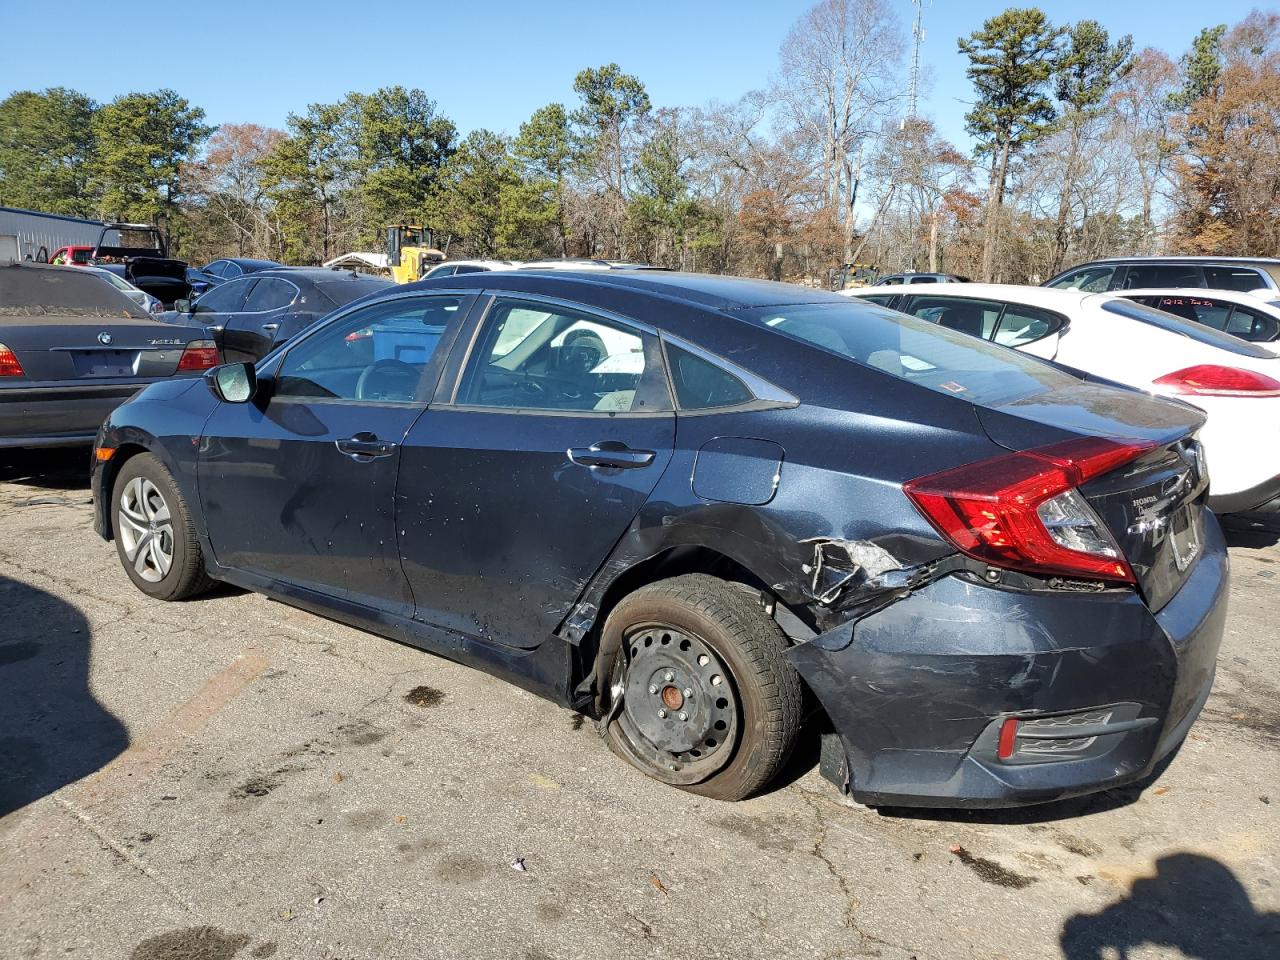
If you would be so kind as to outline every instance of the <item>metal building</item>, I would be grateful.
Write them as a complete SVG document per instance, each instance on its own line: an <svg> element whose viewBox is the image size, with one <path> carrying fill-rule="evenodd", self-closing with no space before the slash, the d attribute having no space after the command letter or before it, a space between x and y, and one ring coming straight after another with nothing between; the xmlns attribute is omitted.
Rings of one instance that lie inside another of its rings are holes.
<svg viewBox="0 0 1280 960"><path fill-rule="evenodd" d="M0 206L0 238L16 237L19 259L38 259L42 247L48 258L60 247L68 245L92 245L96 243L102 226L101 222L73 217ZM11 242L0 245L11 250Z"/></svg>

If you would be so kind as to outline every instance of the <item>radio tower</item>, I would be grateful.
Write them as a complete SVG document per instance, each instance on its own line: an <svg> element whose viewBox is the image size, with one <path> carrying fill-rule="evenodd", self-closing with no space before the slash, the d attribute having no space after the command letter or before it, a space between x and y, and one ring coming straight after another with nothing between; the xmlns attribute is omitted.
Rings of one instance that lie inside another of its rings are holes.
<svg viewBox="0 0 1280 960"><path fill-rule="evenodd" d="M911 0L916 9L912 30L913 42L913 47L909 86L907 119L913 119L917 116L920 66L920 49L922 40L924 36L924 29L922 23L925 0Z"/></svg>

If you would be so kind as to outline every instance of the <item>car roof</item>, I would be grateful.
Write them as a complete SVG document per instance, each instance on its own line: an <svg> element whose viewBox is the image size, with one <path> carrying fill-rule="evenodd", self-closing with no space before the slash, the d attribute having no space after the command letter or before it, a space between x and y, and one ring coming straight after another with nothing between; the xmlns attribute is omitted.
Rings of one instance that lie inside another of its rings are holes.
<svg viewBox="0 0 1280 960"><path fill-rule="evenodd" d="M1070 309L1092 294L1085 291L1060 289L1026 285L974 283L973 282L924 285L908 294L902 294L900 288L894 287L891 291L878 287L863 287L842 291L841 295L851 297L864 297L868 295L903 295L931 297L935 296L1003 300L1054 309Z"/></svg>
<svg viewBox="0 0 1280 960"><path fill-rule="evenodd" d="M725 310L821 302L840 303L844 299L835 294L796 285L765 280L707 274L641 270L586 270L578 272L563 270L534 270L496 271L420 281L408 287L425 289L470 288L536 293L589 304L607 289L664 298L700 307Z"/></svg>
<svg viewBox="0 0 1280 960"><path fill-rule="evenodd" d="M229 257L221 257L209 262L211 263L220 261L229 262L242 266L251 266L265 268L272 268L284 266L278 262L265 259Z"/></svg>
<svg viewBox="0 0 1280 960"><path fill-rule="evenodd" d="M1280 265L1280 258L1197 255L1187 255L1185 256L1132 256L1101 258L1082 263L1061 272L1065 273L1078 268L1095 264L1110 263L1168 263L1172 264L1185 263L1196 263L1253 264Z"/></svg>
<svg viewBox="0 0 1280 960"><path fill-rule="evenodd" d="M349 282L357 280L384 280L389 286L393 282L368 274L362 274L347 270L337 270L321 267L301 267L276 266L255 272L251 276L256 279L275 277L294 281L303 280L315 283L324 282Z"/></svg>

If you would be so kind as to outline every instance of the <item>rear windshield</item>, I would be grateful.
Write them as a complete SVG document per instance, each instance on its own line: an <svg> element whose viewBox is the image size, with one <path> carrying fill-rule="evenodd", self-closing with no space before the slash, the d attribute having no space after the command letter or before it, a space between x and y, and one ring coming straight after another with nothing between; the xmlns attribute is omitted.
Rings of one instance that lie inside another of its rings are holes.
<svg viewBox="0 0 1280 960"><path fill-rule="evenodd" d="M321 280L316 285L324 295L333 301L333 305L339 307L354 300L359 300L371 293L380 293L395 285L389 280L381 280L371 275L370 278L357 280Z"/></svg>
<svg viewBox="0 0 1280 960"><path fill-rule="evenodd" d="M316 283L320 290L336 306L341 306L369 294L385 291L389 287L393 285L391 281L375 278L338 281L323 281Z"/></svg>
<svg viewBox="0 0 1280 960"><path fill-rule="evenodd" d="M870 304L852 302L808 304L732 311L733 315L910 382L983 405L1000 405L1078 383L1077 379L1033 357L900 313Z"/></svg>
<svg viewBox="0 0 1280 960"><path fill-rule="evenodd" d="M110 282L93 272L73 267L41 267L16 265L0 267L0 316L56 316L149 317L131 299L114 288Z"/></svg>
<svg viewBox="0 0 1280 960"><path fill-rule="evenodd" d="M1223 349L1238 355L1259 358L1274 358L1276 354L1260 346L1153 307L1120 298L1110 298L1101 304L1103 310L1183 336L1200 343Z"/></svg>

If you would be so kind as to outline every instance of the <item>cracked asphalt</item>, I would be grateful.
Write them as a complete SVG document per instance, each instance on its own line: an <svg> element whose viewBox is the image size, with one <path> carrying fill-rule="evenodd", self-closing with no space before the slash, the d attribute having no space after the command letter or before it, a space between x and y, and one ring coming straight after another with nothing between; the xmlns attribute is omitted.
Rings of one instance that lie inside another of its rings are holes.
<svg viewBox="0 0 1280 960"><path fill-rule="evenodd" d="M818 775L808 748L778 786L748 802L727 804L686 795L643 778L609 753L590 722L480 673L252 595L226 590L187 604L155 603L131 588L112 548L93 535L83 453L0 456L0 957L165 960L467 958L917 958L1277 960L1280 944L1280 521L1234 523L1232 602L1215 691L1184 749L1156 784L1047 807L985 814L879 812L846 803Z"/></svg>

